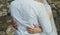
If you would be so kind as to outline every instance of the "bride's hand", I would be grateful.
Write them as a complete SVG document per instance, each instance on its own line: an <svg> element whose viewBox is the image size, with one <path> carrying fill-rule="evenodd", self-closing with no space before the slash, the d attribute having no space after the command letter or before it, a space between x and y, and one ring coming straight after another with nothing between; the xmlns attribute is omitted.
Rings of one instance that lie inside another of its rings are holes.
<svg viewBox="0 0 60 35"><path fill-rule="evenodd" d="M12 25L16 30L18 28L18 24L14 21L13 20Z"/></svg>
<svg viewBox="0 0 60 35"><path fill-rule="evenodd" d="M42 29L37 26L39 25L34 25L34 28L33 29L29 27L27 27L27 29L28 33L33 34L37 33L41 33L42 31Z"/></svg>

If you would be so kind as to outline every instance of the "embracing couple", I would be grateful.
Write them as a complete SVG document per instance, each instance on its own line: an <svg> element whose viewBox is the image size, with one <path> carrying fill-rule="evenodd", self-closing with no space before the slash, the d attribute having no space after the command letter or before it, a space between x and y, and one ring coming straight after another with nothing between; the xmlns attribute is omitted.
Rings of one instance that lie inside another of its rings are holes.
<svg viewBox="0 0 60 35"><path fill-rule="evenodd" d="M15 31L14 35L57 35L57 32L54 21L53 16L50 5L48 4L46 0L14 0L13 2L12 0L10 7L10 11L13 21L12 25L14 25L12 26L16 29L16 33Z"/></svg>

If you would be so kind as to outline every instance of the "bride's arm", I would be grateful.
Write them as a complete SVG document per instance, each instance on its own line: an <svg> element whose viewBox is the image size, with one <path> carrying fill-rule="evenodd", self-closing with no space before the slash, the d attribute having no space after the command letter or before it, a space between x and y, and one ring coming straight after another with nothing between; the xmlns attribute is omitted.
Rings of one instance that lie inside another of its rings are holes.
<svg viewBox="0 0 60 35"><path fill-rule="evenodd" d="M43 32L47 33L51 33L52 31L52 27L50 19L48 14L44 6L43 5L41 6L39 7L41 8L37 9L41 11L38 11L39 23L40 21L39 25L40 24L43 30Z"/></svg>

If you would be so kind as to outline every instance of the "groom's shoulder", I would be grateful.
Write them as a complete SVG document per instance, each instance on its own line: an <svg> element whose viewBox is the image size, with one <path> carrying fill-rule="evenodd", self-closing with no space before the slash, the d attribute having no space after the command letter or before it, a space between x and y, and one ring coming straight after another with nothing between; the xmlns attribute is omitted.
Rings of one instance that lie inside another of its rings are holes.
<svg viewBox="0 0 60 35"><path fill-rule="evenodd" d="M15 5L15 7L18 3L19 2L13 1L9 4L11 5Z"/></svg>

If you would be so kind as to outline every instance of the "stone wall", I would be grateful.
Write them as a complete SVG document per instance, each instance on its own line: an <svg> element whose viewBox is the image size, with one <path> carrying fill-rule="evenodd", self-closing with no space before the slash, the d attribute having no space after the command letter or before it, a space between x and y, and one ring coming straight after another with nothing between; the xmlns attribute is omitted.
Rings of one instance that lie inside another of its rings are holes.
<svg viewBox="0 0 60 35"><path fill-rule="evenodd" d="M8 35L6 34L7 32L6 31L11 29L9 28L13 28L11 27L10 27L12 22L11 15L10 17L9 10L9 5L11 1L12 0L0 0L0 35ZM53 13L54 18L58 32L59 35L60 35L60 0L48 0L48 3L51 5ZM10 33L10 35L11 35L11 34Z"/></svg>
<svg viewBox="0 0 60 35"><path fill-rule="evenodd" d="M9 5L11 1L12 0L0 0L0 35L6 35L6 33L7 27L11 24L9 23L13 23L12 22L9 12L8 14L9 10Z"/></svg>

